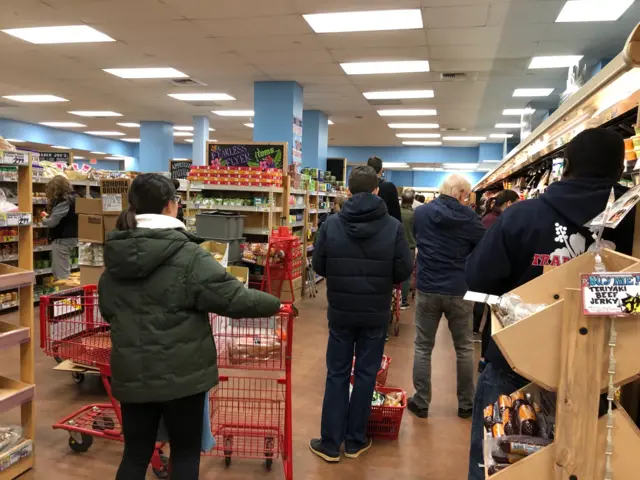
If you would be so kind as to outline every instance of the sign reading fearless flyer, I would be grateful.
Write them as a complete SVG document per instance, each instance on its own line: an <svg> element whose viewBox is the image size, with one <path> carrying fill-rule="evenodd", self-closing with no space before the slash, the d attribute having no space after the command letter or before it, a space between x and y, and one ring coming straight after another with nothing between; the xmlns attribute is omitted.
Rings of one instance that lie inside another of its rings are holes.
<svg viewBox="0 0 640 480"><path fill-rule="evenodd" d="M640 273L608 273L581 274L583 309L583 315L612 316L630 314L640 314Z"/></svg>
<svg viewBox="0 0 640 480"><path fill-rule="evenodd" d="M262 169L283 167L284 153L286 148L286 144L227 144L209 143L207 153L208 165L215 168L224 166L237 167L261 167Z"/></svg>

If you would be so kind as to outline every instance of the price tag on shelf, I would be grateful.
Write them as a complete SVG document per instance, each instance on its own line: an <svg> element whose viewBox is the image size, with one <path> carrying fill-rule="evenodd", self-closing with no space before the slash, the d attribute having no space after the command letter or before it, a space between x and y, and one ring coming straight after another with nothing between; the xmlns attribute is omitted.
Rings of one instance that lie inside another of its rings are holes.
<svg viewBox="0 0 640 480"><path fill-rule="evenodd" d="M14 165L18 166L28 164L28 154L24 152L2 151L2 154L0 158L2 164Z"/></svg>
<svg viewBox="0 0 640 480"><path fill-rule="evenodd" d="M0 227L23 226L30 225L32 220L32 215L29 213L17 212L1 213L0 216Z"/></svg>
<svg viewBox="0 0 640 480"><path fill-rule="evenodd" d="M593 273L581 275L583 310L583 315L610 316L617 316L631 314L640 314L640 273Z"/></svg>

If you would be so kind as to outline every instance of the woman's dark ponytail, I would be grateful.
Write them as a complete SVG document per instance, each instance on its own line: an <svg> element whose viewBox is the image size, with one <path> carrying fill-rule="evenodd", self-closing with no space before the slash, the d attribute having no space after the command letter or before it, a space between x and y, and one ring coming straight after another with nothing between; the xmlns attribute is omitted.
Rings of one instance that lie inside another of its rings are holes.
<svg viewBox="0 0 640 480"><path fill-rule="evenodd" d="M125 211L121 212L117 220L116 226L117 230L124 231L122 230L127 230L136 229L137 225L136 213L130 208Z"/></svg>
<svg viewBox="0 0 640 480"><path fill-rule="evenodd" d="M129 189L128 198L129 208L121 213L118 218L116 225L117 230L128 230L135 229L137 225L136 215L141 214L160 214L170 201L174 199L176 192L173 182L169 179L161 175L152 173L138 175L133 181Z"/></svg>

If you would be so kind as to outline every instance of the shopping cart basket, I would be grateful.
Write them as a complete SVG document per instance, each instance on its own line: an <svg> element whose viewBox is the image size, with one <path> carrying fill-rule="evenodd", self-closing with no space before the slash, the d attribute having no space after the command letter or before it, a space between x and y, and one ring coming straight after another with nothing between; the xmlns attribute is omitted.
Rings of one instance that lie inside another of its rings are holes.
<svg viewBox="0 0 640 480"><path fill-rule="evenodd" d="M221 374L219 384L210 393L210 404L212 432L216 440L216 447L207 455L224 457L225 465L229 466L233 457L259 459L264 460L266 468L270 470L274 459L282 458L286 480L293 479L292 446L292 411L291 370L293 323L297 311L293 305L285 305L278 314L272 317L235 319L212 314L210 318L213 334L218 352L218 367L229 372L236 370L253 371L251 375L234 376Z"/></svg>
<svg viewBox="0 0 640 480"><path fill-rule="evenodd" d="M53 357L58 361L69 360L77 364L99 369L102 382L111 403L90 404L67 416L52 426L56 429L66 430L69 434L68 444L73 451L80 453L88 451L92 445L94 437L123 442L121 408L113 396L110 383L111 372L110 365L111 342L109 325L105 322L99 312L97 290L96 286L86 286L47 296L40 296L40 339L41 347L46 355ZM168 478L168 459L161 450L164 444L158 443L151 462L153 472L160 478Z"/></svg>

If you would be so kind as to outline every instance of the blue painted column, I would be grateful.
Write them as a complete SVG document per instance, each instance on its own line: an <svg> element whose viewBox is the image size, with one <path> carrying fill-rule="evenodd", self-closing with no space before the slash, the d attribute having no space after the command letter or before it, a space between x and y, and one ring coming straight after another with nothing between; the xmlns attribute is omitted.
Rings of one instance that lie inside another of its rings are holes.
<svg viewBox="0 0 640 480"><path fill-rule="evenodd" d="M197 165L202 166L206 164L206 143L209 139L209 132L210 122L208 117L204 116L193 116L193 123L194 131L192 149L192 157L193 165Z"/></svg>
<svg viewBox="0 0 640 480"><path fill-rule="evenodd" d="M288 152L289 165L295 161L292 155L294 144L294 122L296 118L302 124L303 112L303 88L297 82L289 81L281 82L254 82L254 119L253 140L257 142L289 142ZM299 150L302 150L301 139L300 140Z"/></svg>
<svg viewBox="0 0 640 480"><path fill-rule="evenodd" d="M328 116L323 112L316 110L305 110L303 113L303 139L304 151L302 159L302 167L316 168L326 170L327 166L328 134Z"/></svg>
<svg viewBox="0 0 640 480"><path fill-rule="evenodd" d="M140 121L139 169L143 172L167 172L169 169L169 163L174 157L174 147L173 124L167 122L153 121Z"/></svg>

